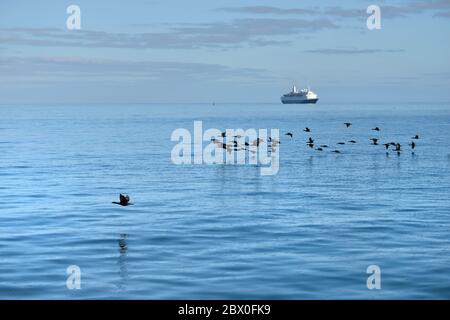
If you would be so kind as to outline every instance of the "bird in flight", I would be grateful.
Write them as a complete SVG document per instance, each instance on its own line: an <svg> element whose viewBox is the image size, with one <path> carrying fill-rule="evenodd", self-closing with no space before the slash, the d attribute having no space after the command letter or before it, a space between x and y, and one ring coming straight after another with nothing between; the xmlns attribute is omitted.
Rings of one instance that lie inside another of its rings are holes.
<svg viewBox="0 0 450 320"><path fill-rule="evenodd" d="M280 144L280 141L276 139L271 139L271 146L274 147L275 147Z"/></svg>
<svg viewBox="0 0 450 320"><path fill-rule="evenodd" d="M120 202L113 201L113 202L111 203L120 205L122 206L126 206L131 205L133 204L128 201L130 201L130 197L127 195L120 194L119 197Z"/></svg>
<svg viewBox="0 0 450 320"><path fill-rule="evenodd" d="M259 147L260 143L264 142L261 140L263 139L258 138L252 142L251 146L255 146Z"/></svg>
<svg viewBox="0 0 450 320"><path fill-rule="evenodd" d="M291 137L292 139L293 135L291 132L287 132L289 133L284 134Z"/></svg>

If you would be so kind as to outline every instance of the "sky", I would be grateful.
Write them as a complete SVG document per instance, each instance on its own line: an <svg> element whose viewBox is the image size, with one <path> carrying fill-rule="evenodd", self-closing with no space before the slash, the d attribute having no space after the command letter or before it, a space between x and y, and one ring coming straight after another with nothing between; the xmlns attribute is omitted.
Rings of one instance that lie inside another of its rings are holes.
<svg viewBox="0 0 450 320"><path fill-rule="evenodd" d="M347 1L263 0L144 0L140 1L110 0L43 0L39 1L1 0L0 8L0 104L147 103L278 102L281 95L289 91L293 83L300 87L308 86L319 95L321 101L332 103L369 102L441 103L450 101L450 0L351 0ZM366 21L370 14L366 12L368 5L379 5L381 12L381 30L368 30ZM69 15L66 11L69 5L78 5L81 10L81 30L69 30L66 25Z"/></svg>

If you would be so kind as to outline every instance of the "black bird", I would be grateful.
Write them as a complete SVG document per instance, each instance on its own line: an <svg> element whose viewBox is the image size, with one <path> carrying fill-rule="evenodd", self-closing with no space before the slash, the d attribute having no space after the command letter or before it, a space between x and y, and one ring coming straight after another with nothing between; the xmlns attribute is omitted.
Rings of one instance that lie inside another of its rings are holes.
<svg viewBox="0 0 450 320"><path fill-rule="evenodd" d="M314 141L310 136L308 142L309 143L311 144L314 143Z"/></svg>
<svg viewBox="0 0 450 320"><path fill-rule="evenodd" d="M328 146L326 145L322 145L319 147L324 148L328 148Z"/></svg>
<svg viewBox="0 0 450 320"><path fill-rule="evenodd" d="M257 139L253 141L251 145L254 146L260 147L258 146L262 143L262 139L258 138Z"/></svg>
<svg viewBox="0 0 450 320"><path fill-rule="evenodd" d="M321 148L316 148L317 151L323 151L323 149Z"/></svg>
<svg viewBox="0 0 450 320"><path fill-rule="evenodd" d="M385 146L386 150L388 150L390 145L390 143L384 143L386 144L382 144Z"/></svg>
<svg viewBox="0 0 450 320"><path fill-rule="evenodd" d="M293 134L289 132L284 135L286 135L290 136L292 139L293 135Z"/></svg>
<svg viewBox="0 0 450 320"><path fill-rule="evenodd" d="M416 145L415 142L412 142L410 145L413 150L414 150Z"/></svg>
<svg viewBox="0 0 450 320"><path fill-rule="evenodd" d="M341 145L345 145L345 143L343 142L338 142L337 144Z"/></svg>
<svg viewBox="0 0 450 320"><path fill-rule="evenodd" d="M393 146L396 146L396 144L397 143L393 142L388 143Z"/></svg>
<svg viewBox="0 0 450 320"><path fill-rule="evenodd" d="M343 124L347 125L345 126L348 128L353 124L351 123L347 123L349 122Z"/></svg>
<svg viewBox="0 0 450 320"><path fill-rule="evenodd" d="M335 151L331 151L334 153L342 153L338 150L333 150Z"/></svg>
<svg viewBox="0 0 450 320"><path fill-rule="evenodd" d="M130 199L128 195L126 195L120 194L119 196L120 202L112 202L113 204L117 204L123 206L133 205L129 202L130 200Z"/></svg>
<svg viewBox="0 0 450 320"><path fill-rule="evenodd" d="M226 132L222 132L221 135L221 137L226 137Z"/></svg>
<svg viewBox="0 0 450 320"><path fill-rule="evenodd" d="M357 142L355 140L351 140L347 142L352 143L353 143L353 144Z"/></svg>
<svg viewBox="0 0 450 320"><path fill-rule="evenodd" d="M380 131L380 128L378 127L376 127L371 130L375 131Z"/></svg>
<svg viewBox="0 0 450 320"><path fill-rule="evenodd" d="M398 156L400 156L401 152L401 146L398 142L396 145L395 151L396 151Z"/></svg>
<svg viewBox="0 0 450 320"><path fill-rule="evenodd" d="M310 148L314 148L314 143L307 143L307 144Z"/></svg>
<svg viewBox="0 0 450 320"><path fill-rule="evenodd" d="M311 132L311 130L307 127L302 131L307 132Z"/></svg>
<svg viewBox="0 0 450 320"><path fill-rule="evenodd" d="M412 139L419 139L419 135L414 135L416 136L412 137Z"/></svg>
<svg viewBox="0 0 450 320"><path fill-rule="evenodd" d="M378 145L378 143L379 139L375 138L374 138L369 139L373 141L372 145L373 144L374 145Z"/></svg>

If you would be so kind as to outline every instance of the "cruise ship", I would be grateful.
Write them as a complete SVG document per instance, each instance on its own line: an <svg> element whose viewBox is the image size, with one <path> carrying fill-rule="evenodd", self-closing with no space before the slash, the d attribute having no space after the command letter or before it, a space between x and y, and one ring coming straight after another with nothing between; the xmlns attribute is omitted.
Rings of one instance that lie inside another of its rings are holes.
<svg viewBox="0 0 450 320"><path fill-rule="evenodd" d="M284 104L314 104L319 100L317 94L316 94L308 88L304 88L299 91L298 90L295 85L294 85L291 92L283 95L281 98L281 102Z"/></svg>

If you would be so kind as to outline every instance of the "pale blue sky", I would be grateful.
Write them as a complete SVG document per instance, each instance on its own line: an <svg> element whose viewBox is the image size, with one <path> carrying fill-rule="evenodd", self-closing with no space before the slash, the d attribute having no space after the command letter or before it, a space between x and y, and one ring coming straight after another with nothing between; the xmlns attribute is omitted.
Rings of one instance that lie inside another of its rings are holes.
<svg viewBox="0 0 450 320"><path fill-rule="evenodd" d="M0 5L0 89L1 103L41 103L212 102L278 102L281 94L289 90L293 80L300 86L309 85L321 96L321 101L334 102L368 101L429 102L450 101L450 43L450 0L421 1L417 0L375 1L292 1L209 0L173 1L110 1L43 1L1 0ZM366 28L366 7L374 3L381 7L382 29L371 31ZM66 7L74 3L81 7L81 31L66 30Z"/></svg>

